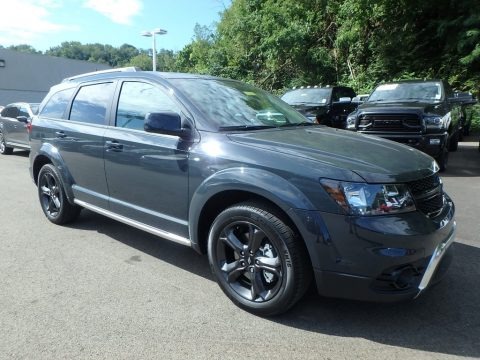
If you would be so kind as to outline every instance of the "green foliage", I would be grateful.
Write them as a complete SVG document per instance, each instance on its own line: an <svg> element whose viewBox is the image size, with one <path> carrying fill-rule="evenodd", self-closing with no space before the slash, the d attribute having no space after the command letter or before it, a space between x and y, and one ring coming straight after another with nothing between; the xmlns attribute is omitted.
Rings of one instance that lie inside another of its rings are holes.
<svg viewBox="0 0 480 360"><path fill-rule="evenodd" d="M160 70L208 74L243 80L277 93L294 86L309 85L343 84L352 86L358 93L370 92L377 83L398 79L429 78L447 79L457 90L472 92L480 98L480 0L438 0L434 1L398 0L233 0L221 15L219 23L209 26L195 25L193 40L179 52L160 50L156 61ZM109 45L65 42L45 52L50 55L109 64L114 67L133 65L147 70L151 69L151 58L146 50L139 50L127 43L116 49ZM19 45L14 48L19 51L38 52L29 45Z"/></svg>

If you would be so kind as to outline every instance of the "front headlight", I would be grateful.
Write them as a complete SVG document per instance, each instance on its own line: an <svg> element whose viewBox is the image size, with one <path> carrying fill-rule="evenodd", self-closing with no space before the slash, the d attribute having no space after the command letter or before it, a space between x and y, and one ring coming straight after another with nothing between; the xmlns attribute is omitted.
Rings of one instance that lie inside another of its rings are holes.
<svg viewBox="0 0 480 360"><path fill-rule="evenodd" d="M444 117L439 116L435 115L427 115L424 117L426 125L428 128L441 129L445 128L446 118Z"/></svg>
<svg viewBox="0 0 480 360"><path fill-rule="evenodd" d="M352 114L349 114L346 120L346 128L349 129L355 129L356 121L356 116Z"/></svg>
<svg viewBox="0 0 480 360"><path fill-rule="evenodd" d="M416 209L413 199L406 185L400 184L371 184L344 182L326 179L322 179L321 184L330 196L350 215L365 215L363 216L394 214L415 211Z"/></svg>

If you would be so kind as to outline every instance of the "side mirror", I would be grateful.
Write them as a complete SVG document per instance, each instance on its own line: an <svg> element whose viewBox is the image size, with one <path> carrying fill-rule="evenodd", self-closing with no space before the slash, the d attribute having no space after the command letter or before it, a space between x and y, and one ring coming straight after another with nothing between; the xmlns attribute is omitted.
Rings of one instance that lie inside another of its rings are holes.
<svg viewBox="0 0 480 360"><path fill-rule="evenodd" d="M16 119L21 122L27 124L28 122L28 117L24 116L17 116Z"/></svg>
<svg viewBox="0 0 480 360"><path fill-rule="evenodd" d="M163 113L147 113L145 117L144 128L145 132L157 133L176 136L183 138L189 138L192 132L188 129L182 128L181 122L181 118L179 114L172 112L165 112Z"/></svg>

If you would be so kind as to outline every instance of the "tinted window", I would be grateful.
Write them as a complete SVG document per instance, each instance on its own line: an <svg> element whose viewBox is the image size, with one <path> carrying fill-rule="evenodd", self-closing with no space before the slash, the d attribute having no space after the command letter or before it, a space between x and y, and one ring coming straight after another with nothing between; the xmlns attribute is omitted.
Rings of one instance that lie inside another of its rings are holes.
<svg viewBox="0 0 480 360"><path fill-rule="evenodd" d="M2 112L2 116L6 117L15 118L18 116L19 116L19 111L17 107L15 106L7 106Z"/></svg>
<svg viewBox="0 0 480 360"><path fill-rule="evenodd" d="M342 98L346 98L347 97L351 99L356 96L355 95L355 94L351 89L347 88L336 88L333 92L333 101L338 101Z"/></svg>
<svg viewBox="0 0 480 360"><path fill-rule="evenodd" d="M327 88L304 88L293 90L288 92L282 96L282 100L286 102L291 105L302 105L315 104L315 105L328 103L332 90Z"/></svg>
<svg viewBox="0 0 480 360"><path fill-rule="evenodd" d="M114 88L113 83L104 83L100 84L88 85L81 87L74 100L72 106L69 119L71 120L94 124L105 124L106 111L110 103L113 93Z"/></svg>
<svg viewBox="0 0 480 360"><path fill-rule="evenodd" d="M140 130L144 130L144 121L146 113L172 112L181 113L180 108L172 101L170 97L159 88L151 84L138 82L124 82L122 86L117 109L116 122L116 126Z"/></svg>
<svg viewBox="0 0 480 360"><path fill-rule="evenodd" d="M39 114L42 116L54 118L62 118L64 114L69 102L75 88L73 88L62 90L52 95Z"/></svg>

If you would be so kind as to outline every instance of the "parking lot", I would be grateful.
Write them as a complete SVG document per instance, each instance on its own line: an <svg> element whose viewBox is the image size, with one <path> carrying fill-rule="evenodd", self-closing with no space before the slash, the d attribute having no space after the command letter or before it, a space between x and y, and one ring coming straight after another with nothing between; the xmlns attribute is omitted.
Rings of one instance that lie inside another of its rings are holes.
<svg viewBox="0 0 480 360"><path fill-rule="evenodd" d="M0 157L0 185L2 198L0 216L0 359L72 359L76 358L115 359L245 359L251 358L264 359L421 359L480 358L480 157L477 138L470 137L460 144L457 152L451 154L448 171L442 175L445 188L456 203L458 228L454 261L444 281L414 301L394 304L377 304L320 298L312 292L285 315L266 319L244 312L231 303L213 280L206 257L202 257L189 248L166 241L85 210L76 223L63 227L48 223L39 206L35 188L28 173L28 152L15 151L13 155Z"/></svg>

